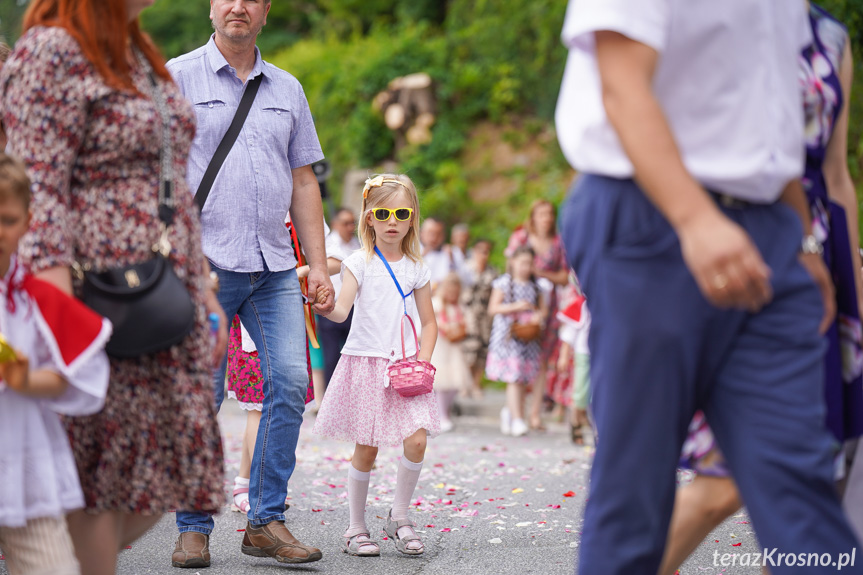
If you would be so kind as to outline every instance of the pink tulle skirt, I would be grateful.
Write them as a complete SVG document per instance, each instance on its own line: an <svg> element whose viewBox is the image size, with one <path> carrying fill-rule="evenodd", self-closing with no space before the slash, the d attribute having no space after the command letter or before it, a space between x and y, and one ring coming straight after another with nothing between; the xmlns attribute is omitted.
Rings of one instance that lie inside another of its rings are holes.
<svg viewBox="0 0 863 575"><path fill-rule="evenodd" d="M420 429L425 429L430 438L440 433L439 407L434 392L412 397L402 397L390 386L385 387L388 360L381 358L342 355L330 381L314 425L313 432L330 438L376 447L397 446Z"/></svg>

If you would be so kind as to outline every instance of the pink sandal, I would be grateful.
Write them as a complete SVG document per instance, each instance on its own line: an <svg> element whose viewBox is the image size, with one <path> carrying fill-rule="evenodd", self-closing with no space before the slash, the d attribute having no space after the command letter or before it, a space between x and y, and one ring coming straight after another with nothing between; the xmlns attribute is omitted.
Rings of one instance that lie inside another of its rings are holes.
<svg viewBox="0 0 863 575"><path fill-rule="evenodd" d="M248 497L243 500L239 506L236 504L235 499L232 499L231 510L237 512L246 513L250 510L250 505ZM244 488L236 488L233 490L232 497L234 498L238 495L244 494L248 494L250 488L246 487Z"/></svg>

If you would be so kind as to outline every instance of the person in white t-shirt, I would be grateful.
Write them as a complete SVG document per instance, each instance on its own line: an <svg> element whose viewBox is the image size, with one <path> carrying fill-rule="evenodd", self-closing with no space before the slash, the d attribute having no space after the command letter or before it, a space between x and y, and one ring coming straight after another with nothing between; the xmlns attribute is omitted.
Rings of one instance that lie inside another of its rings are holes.
<svg viewBox="0 0 863 575"><path fill-rule="evenodd" d="M420 238L422 249L423 262L430 268L432 289L433 292L441 281L451 272L458 272L464 267L464 256L459 250L453 250L453 246L445 244L446 236L446 228L444 222L434 217L429 217L424 220L421 227Z"/></svg>
<svg viewBox="0 0 863 575"><path fill-rule="evenodd" d="M571 0L562 35L569 54L557 108L558 133L565 156L581 174L565 206L561 226L567 254L591 304L592 411L598 436L579 558L580 574L655 575L660 565L675 496L675 470L689 423L696 409L704 410L758 532L760 546L782 553L850 554L858 544L843 516L832 478L832 441L823 421L822 357L824 349L819 329L829 325L834 312L832 287L811 230L808 206L800 182L804 158L803 116L798 63L799 51L810 42L805 3L782 0L699 2L684 0ZM807 573L828 572L826 567L807 567ZM771 572L784 573L788 567L776 565Z"/></svg>
<svg viewBox="0 0 863 575"><path fill-rule="evenodd" d="M327 386L341 355L342 348L346 342L350 330L352 314L342 323L336 323L323 316L318 318L318 337L323 355L324 361L323 382ZM361 248L360 242L356 235L356 217L350 209L341 206L336 212L332 219L332 231L327 234L325 246L328 256L338 257L342 261ZM339 274L331 276L336 299L341 289L341 280Z"/></svg>
<svg viewBox="0 0 863 575"><path fill-rule="evenodd" d="M364 248L343 260L342 287L335 309L328 317L335 322L343 322L353 307L354 313L350 332L314 425L314 433L356 443L348 478L350 523L344 535L343 551L356 556L376 556L380 554L379 544L371 539L365 520L365 511L370 475L379 447L403 445L404 453L399 465L394 501L383 530L402 554L421 555L425 548L406 513L421 471L428 437L440 433L440 420L434 391L404 398L390 383L388 368L398 360L416 358L420 365L429 369L438 331L431 296L430 271L420 256L419 231L419 203L414 183L405 175L383 174L366 181L360 223L360 237ZM422 336L417 341L411 329L418 318Z"/></svg>

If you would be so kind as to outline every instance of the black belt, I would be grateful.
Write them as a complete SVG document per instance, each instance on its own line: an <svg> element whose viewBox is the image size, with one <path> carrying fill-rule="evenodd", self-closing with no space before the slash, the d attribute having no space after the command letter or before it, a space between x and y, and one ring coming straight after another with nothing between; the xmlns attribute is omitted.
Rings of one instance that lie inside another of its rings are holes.
<svg viewBox="0 0 863 575"><path fill-rule="evenodd" d="M710 194L720 206L732 209L743 209L759 205L753 202L741 199L719 192L709 191Z"/></svg>

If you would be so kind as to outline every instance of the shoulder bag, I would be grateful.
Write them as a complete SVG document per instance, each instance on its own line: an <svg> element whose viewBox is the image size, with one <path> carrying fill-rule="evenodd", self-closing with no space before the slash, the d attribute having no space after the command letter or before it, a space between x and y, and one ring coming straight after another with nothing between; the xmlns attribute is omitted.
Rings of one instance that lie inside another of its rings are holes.
<svg viewBox="0 0 863 575"><path fill-rule="evenodd" d="M73 269L83 281L82 301L89 307L110 320L113 325L113 334L106 346L107 353L114 358L133 358L163 350L179 343L190 333L196 321L196 307L186 287L176 274L168 257L172 248L168 239L175 212L173 200L171 195L173 175L170 118L163 95L153 72L144 58L138 60L147 68L153 99L162 121L162 144L160 152L160 173L158 213L161 230L160 240L152 246L153 257L145 262L97 271L91 270L89 266L73 265Z"/></svg>

